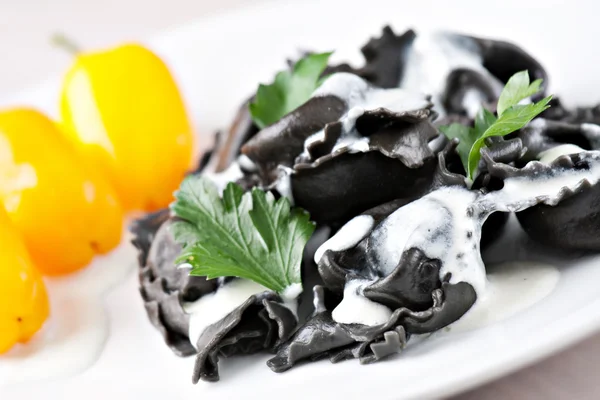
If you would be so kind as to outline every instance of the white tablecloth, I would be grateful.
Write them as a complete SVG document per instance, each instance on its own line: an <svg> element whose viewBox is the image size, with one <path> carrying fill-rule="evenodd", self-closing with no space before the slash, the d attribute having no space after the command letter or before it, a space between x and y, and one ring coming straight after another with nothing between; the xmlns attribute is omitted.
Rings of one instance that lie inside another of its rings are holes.
<svg viewBox="0 0 600 400"><path fill-rule="evenodd" d="M6 95L37 83L50 76L56 76L64 71L71 59L65 52L50 45L50 37L57 32L63 32L86 48L96 48L126 40L147 37L161 30L213 13L245 4L248 0L106 0L99 1L75 0L0 0L0 94ZM462 395L456 396L455 400L517 399L527 400L542 399L600 399L600 381L597 367L600 356L600 334L589 339L540 363Z"/></svg>

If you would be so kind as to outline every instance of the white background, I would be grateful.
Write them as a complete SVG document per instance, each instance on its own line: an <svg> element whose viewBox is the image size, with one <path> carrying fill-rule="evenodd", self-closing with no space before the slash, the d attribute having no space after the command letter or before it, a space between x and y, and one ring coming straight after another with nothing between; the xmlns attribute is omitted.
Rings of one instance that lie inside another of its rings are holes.
<svg viewBox="0 0 600 400"><path fill-rule="evenodd" d="M37 0L0 0L0 98L9 94L61 73L69 66L70 58L67 53L51 45L51 38L54 33L61 32L67 35L83 47L91 49L108 46L122 41L146 38L162 30L214 13L252 2L247 0Z"/></svg>
<svg viewBox="0 0 600 400"><path fill-rule="evenodd" d="M85 48L103 47L123 41L150 37L160 31L213 13L222 12L244 6L249 0L112 0L94 1L72 0L0 0L0 98L62 73L69 64L70 56L50 44L50 37L57 32L65 33ZM466 394L455 398L460 400L493 399L600 399L600 372L597 367L600 356L600 334L564 352L558 354L538 364ZM577 19L566 18L563 26L549 26L548 29L577 30L586 28L577 25ZM536 10L527 10L525 1L524 7L514 12L529 13L535 18ZM576 1L564 6L573 10L581 5ZM557 6L555 1L550 6ZM596 96L600 101L600 93Z"/></svg>

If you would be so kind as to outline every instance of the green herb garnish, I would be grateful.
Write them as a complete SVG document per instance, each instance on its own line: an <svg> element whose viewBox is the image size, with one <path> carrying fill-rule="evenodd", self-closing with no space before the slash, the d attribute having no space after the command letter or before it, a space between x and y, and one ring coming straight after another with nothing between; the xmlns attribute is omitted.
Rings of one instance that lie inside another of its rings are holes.
<svg viewBox="0 0 600 400"><path fill-rule="evenodd" d="M497 107L497 117L482 107L475 119L474 128L455 123L448 126L439 127L441 131L450 139L456 138L460 140L457 150L469 179L474 179L481 156L480 150L485 144L485 139L494 136L504 136L522 128L534 118L549 107L552 96L546 97L536 103L523 105L518 103L540 91L542 80L539 79L530 84L530 79L527 71L522 71L513 75L502 90Z"/></svg>
<svg viewBox="0 0 600 400"><path fill-rule="evenodd" d="M323 81L321 76L327 65L331 52L326 53L310 54L301 59L294 65L293 69L280 72L276 75L274 82L268 85L260 84L254 100L249 106L250 112L253 120L259 128L263 128L279 120L284 116L306 102Z"/></svg>
<svg viewBox="0 0 600 400"><path fill-rule="evenodd" d="M243 189L234 183L229 183L224 191L222 201L215 185L204 176L190 176L183 181L179 190L175 193L176 201L171 205L171 209L180 220L173 223L172 232L176 241L184 247L176 262L192 264L191 275L210 278L234 276L251 280L281 294L289 287L295 284L301 284L301 274L300 267L304 248L315 228L307 212L299 208L291 208L289 201L284 196L276 201L271 193L255 188L250 192L244 193Z"/></svg>

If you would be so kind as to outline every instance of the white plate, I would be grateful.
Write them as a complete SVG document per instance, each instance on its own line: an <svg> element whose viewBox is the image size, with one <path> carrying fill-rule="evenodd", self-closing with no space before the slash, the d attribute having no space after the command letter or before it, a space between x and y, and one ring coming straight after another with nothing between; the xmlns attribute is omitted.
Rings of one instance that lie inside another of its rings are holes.
<svg viewBox="0 0 600 400"><path fill-rule="evenodd" d="M426 398L450 395L498 377L550 354L600 329L600 294L596 282L600 282L600 258L593 257L579 260L553 260L562 269L559 281L553 292L544 300L508 319L476 331L434 335L389 361L362 367L355 360L333 365L326 361L303 365L283 374L274 374L265 366L266 356L243 357L221 362L221 383L190 385L193 359L180 359L172 355L148 321L137 288L137 279L133 275L106 297L106 306L111 322L111 336L98 362L82 374L66 379L11 388L0 388L0 399L57 398L67 400L142 397L148 399L243 398L266 398L280 396L287 399L314 398L342 395L347 399L370 398L377 399ZM234 12L209 18L162 35L148 42L169 64L177 77L199 131L204 135L227 124L239 102L252 92L258 82L270 81L274 71L283 67L285 57L295 57L303 49L325 50L336 49L335 60L361 61L357 48L371 36L378 34L383 23L391 23L398 32L409 26L419 29L442 28L512 40L520 44L541 61L550 74L552 91L571 104L598 102L600 84L597 69L600 53L592 51L600 34L594 3L579 5L549 0L527 2L527 10L521 1L486 2L456 1L452 2L379 0L352 4L347 0L320 0L297 3L265 3ZM59 79L4 100L0 104L30 104L56 115ZM545 258L533 252L524 257Z"/></svg>

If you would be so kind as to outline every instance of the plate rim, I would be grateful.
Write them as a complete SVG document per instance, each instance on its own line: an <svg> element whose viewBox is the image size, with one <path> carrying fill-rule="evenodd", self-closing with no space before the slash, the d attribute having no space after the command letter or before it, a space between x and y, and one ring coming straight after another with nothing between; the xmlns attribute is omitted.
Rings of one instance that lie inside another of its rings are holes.
<svg viewBox="0 0 600 400"><path fill-rule="evenodd" d="M564 317L561 324L538 340L532 343L530 350L517 359L511 359L510 362L501 359L491 360L483 366L478 374L462 376L458 379L449 379L440 384L425 389L419 396L438 396L449 397L465 392L532 365L592 336L600 331L600 314L593 311L600 309L600 297ZM257 2L235 7L231 9L220 10L209 13L193 21L160 32L141 42L160 47L166 43L172 38L190 31L206 30L215 25L231 20L242 19L249 20L257 13L263 12L266 8L270 14L277 14L283 12L290 12L289 7L306 7L320 2L313 0L298 2L267 0ZM4 104L6 100L50 86L47 82L53 82L59 78L53 77L44 82L27 88L11 95L3 95L0 104ZM586 324L574 326L564 321L581 321L581 314L585 315ZM339 2L339 0L323 0L329 2Z"/></svg>

